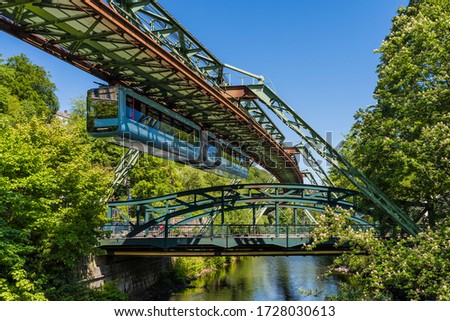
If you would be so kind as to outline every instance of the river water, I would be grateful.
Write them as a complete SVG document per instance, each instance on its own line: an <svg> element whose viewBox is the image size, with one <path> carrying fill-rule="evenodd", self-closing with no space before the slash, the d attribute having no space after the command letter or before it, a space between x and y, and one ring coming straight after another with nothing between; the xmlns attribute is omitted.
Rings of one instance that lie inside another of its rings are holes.
<svg viewBox="0 0 450 321"><path fill-rule="evenodd" d="M323 278L323 273L332 261L332 257L298 256L289 257L247 257L240 260L223 269L201 277L191 282L190 287L172 295L168 300L222 301L286 301L309 300L324 300L327 296L336 294L338 290L336 277Z"/></svg>

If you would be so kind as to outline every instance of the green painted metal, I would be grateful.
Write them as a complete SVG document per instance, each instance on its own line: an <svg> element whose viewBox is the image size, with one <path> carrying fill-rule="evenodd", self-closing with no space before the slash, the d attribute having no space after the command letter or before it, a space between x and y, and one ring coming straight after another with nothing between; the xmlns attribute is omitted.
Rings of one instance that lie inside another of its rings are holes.
<svg viewBox="0 0 450 321"><path fill-rule="evenodd" d="M227 64L223 64L186 29L160 5L154 0L141 1L137 0L112 0L108 2L133 24L160 41L161 44L173 54L181 59L195 70L207 78L212 86L218 87L225 84L224 74L223 69L226 68L235 70L242 73L246 73L245 71ZM283 134L261 107L253 101L242 101L241 106L249 113L250 117L260 124L279 144L283 143L285 138ZM258 81L263 82L264 78L259 76ZM253 78L258 76L250 74Z"/></svg>
<svg viewBox="0 0 450 321"><path fill-rule="evenodd" d="M209 216L207 221L204 225L203 231L209 227L211 225L213 225L216 218L219 214L221 215L221 219L223 222L224 218L224 214L223 206L218 206L212 210L212 214ZM236 178L234 179L233 179L230 185L236 185L240 183L242 179L240 178ZM227 195L230 192L228 191L223 191L224 195L223 196Z"/></svg>
<svg viewBox="0 0 450 321"><path fill-rule="evenodd" d="M310 234L315 225L302 224L290 225L285 224L279 225L247 225L243 224L237 225L214 225L205 233L199 233L203 226L198 224L189 224L171 230L167 232L156 229L151 230L148 234L132 238L125 237L127 230L122 230L117 226L112 226L110 237L100 240L100 247L106 250L109 255L117 255L192 256L257 255L328 255L341 254L349 248L345 245L336 248L335 239L331 238L317 247L312 251L306 247L312 242ZM353 225L352 228L359 230L372 229L371 225Z"/></svg>
<svg viewBox="0 0 450 321"><path fill-rule="evenodd" d="M266 112L254 101L250 100L242 100L240 106L242 107L248 112L250 116L262 126L279 144L283 144L285 137L282 132L270 118Z"/></svg>
<svg viewBox="0 0 450 321"><path fill-rule="evenodd" d="M414 236L418 234L419 229L412 219L406 214L383 192L368 179L365 175L358 171L307 123L288 105L271 89L265 85L257 84L259 85L247 85L271 111L275 113L284 123L301 137L312 149L342 172L354 185L354 186L388 214L396 223L408 233Z"/></svg>
<svg viewBox="0 0 450 321"><path fill-rule="evenodd" d="M258 122L251 119L244 109L240 110L231 101L227 100L218 85L223 85L222 64L155 1L132 1L122 2L112 1L110 6L100 0L74 0L65 2L36 0L0 3L0 29L94 75L109 84L127 87L143 94L179 113L230 142L239 142L250 153L254 160L282 181L293 183L301 183L301 174L297 166L283 152L278 142L279 136L277 132L273 138ZM129 19L123 19L123 11L130 12ZM138 17L138 24L131 16ZM293 166L285 168L286 162Z"/></svg>
<svg viewBox="0 0 450 321"><path fill-rule="evenodd" d="M328 174L324 169L321 164L317 159L310 151L307 147L302 144L297 147L304 160L310 168L312 168L315 174L320 180L319 183L314 176L309 176L306 174L309 179L317 185L335 186L334 182L331 179Z"/></svg>
<svg viewBox="0 0 450 321"><path fill-rule="evenodd" d="M151 231L144 237L138 237L131 239L126 237L122 237L124 233L112 233L110 237L102 240L101 247L110 246L123 248L130 245L144 247L165 248L188 247L191 249L201 246L212 246L224 249L240 248L244 247L263 248L290 248L303 246L312 242L309 234L314 227L313 225L274 225L270 226L264 225L213 225L211 229L206 233L199 232L203 226L199 224L186 224L181 227L173 229L167 233L155 229Z"/></svg>
<svg viewBox="0 0 450 321"><path fill-rule="evenodd" d="M108 195L105 200L105 202L109 200L117 190L124 182L130 172L137 163L141 156L144 153L138 150L129 149L123 156L121 160L114 170L115 179L111 185Z"/></svg>
<svg viewBox="0 0 450 321"><path fill-rule="evenodd" d="M109 213L117 212L122 213L132 213L131 217L127 217L126 224L130 225L132 230L128 233L127 237L133 237L141 233L145 233L157 226L167 226L167 231L195 222L199 222L205 218L216 216L215 224L224 225L223 215L217 216L217 213L224 213L229 211L250 209L271 208L275 209L275 225L280 225L280 210L288 208L293 209L306 209L310 211L323 212L329 206L334 207L337 214L343 209L351 209L355 210L354 199L358 194L357 192L333 187L325 187L310 185L288 184L238 184L240 185L214 187L182 192L148 199L116 202L108 203ZM149 221L142 221L144 212Z"/></svg>
<svg viewBox="0 0 450 321"><path fill-rule="evenodd" d="M223 222L224 218L224 215L223 204L219 207L215 208L215 214L214 212L209 216L208 220L205 225L205 229L210 225L214 224L215 218L216 220L217 215L221 214L221 218ZM255 208L257 207L252 207L250 210L252 214L254 223L255 225L258 221L264 214L269 208L265 207ZM272 176L269 179L265 184L269 184L269 185L276 182L276 178ZM236 185L240 184L241 180L242 179L234 179L231 183L230 185ZM225 194L227 195L231 192L226 190Z"/></svg>
<svg viewBox="0 0 450 321"><path fill-rule="evenodd" d="M251 131L239 121L225 108L219 107L222 103L218 103L224 94L218 85L228 85L223 76L224 65L155 1L140 1L134 0L110 1L115 11L100 1L76 0L62 2L37 0L33 1L14 1L0 2L0 29L9 33L112 84L119 84L144 93L216 133L222 134L225 139L241 142L258 163L265 167L284 182L300 182L298 168L285 168L285 162L296 163L282 155L271 153L276 145L268 138L261 144L261 134L257 128L262 127L264 131L273 135L272 139L279 144L280 138L279 132L264 126L265 119ZM419 230L415 223L391 200L362 174L357 171L280 98L269 88L262 84L248 86L284 123L302 137L304 141L322 157L341 170L344 175L363 193L375 202L409 234L416 235ZM174 68L170 59L164 58L161 48L182 60L189 68L208 82L216 91L203 87L199 90L203 83L181 65L176 64L180 70ZM149 41L143 42L140 32L148 34L160 44L159 48ZM129 27L116 17L117 11L128 17ZM129 166L125 165L121 171L125 172Z"/></svg>
<svg viewBox="0 0 450 321"><path fill-rule="evenodd" d="M193 69L203 76L207 78L214 87L224 83L223 72L224 65L185 28L168 12L155 0L140 1L138 0L110 0L109 2L118 12L143 31L151 35L155 38L168 50L175 56L181 59Z"/></svg>
<svg viewBox="0 0 450 321"><path fill-rule="evenodd" d="M251 210L254 224L256 224L265 213L271 209L267 207L263 207L259 208L253 207ZM272 184L276 182L276 178L272 177L265 183L271 185Z"/></svg>

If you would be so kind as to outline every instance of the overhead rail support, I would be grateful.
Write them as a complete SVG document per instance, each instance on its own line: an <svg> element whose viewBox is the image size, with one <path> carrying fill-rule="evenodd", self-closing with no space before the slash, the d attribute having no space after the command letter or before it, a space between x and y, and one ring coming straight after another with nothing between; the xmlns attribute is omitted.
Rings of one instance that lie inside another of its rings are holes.
<svg viewBox="0 0 450 321"><path fill-rule="evenodd" d="M164 48L182 60L194 70L207 79L214 86L218 86L223 83L223 64L168 12L155 0L146 0L142 1L136 0L109 0L110 5L128 20L139 28L144 32L152 34Z"/></svg>
<svg viewBox="0 0 450 321"><path fill-rule="evenodd" d="M302 175L297 163L284 150L277 135L273 136L244 110L225 97L219 86L223 81L222 72L223 65L176 21L155 1L112 1L110 6L104 0L73 0L64 2L38 1L9 3L0 7L0 29L69 63L101 79L110 85L117 85L130 88L142 95L146 96L189 119L226 141L239 143L254 161L265 168L281 181L289 183L302 183ZM198 65L192 66L198 61Z"/></svg>
<svg viewBox="0 0 450 321"><path fill-rule="evenodd" d="M411 235L415 236L419 233L419 228L411 218L405 213L383 192L376 186L362 173L358 171L307 123L268 86L262 84L260 85L248 85L248 88L278 117L290 128L296 133L315 151L322 157L336 167L354 186L388 214L402 229Z"/></svg>

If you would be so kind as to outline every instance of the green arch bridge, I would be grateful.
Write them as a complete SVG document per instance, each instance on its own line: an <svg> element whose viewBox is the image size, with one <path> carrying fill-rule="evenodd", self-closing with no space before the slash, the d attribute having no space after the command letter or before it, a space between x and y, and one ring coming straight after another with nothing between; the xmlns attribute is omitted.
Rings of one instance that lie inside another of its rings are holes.
<svg viewBox="0 0 450 321"><path fill-rule="evenodd" d="M352 218L356 229L374 228L364 220L366 215L358 211L354 204L358 193L354 191L332 187L294 184L239 184L228 186L223 186L186 191L142 200L112 202L108 203L108 217L115 222L105 225L109 236L101 241L101 247L113 255L152 255L159 256L168 255L173 256L212 255L282 255L335 254L341 253L347 248L335 248L333 240L312 251L307 250L306 245L311 244L310 231L315 225L314 214L323 212L330 206L338 216L343 210L353 210ZM229 222L227 215L231 211L240 211L240 222Z"/></svg>

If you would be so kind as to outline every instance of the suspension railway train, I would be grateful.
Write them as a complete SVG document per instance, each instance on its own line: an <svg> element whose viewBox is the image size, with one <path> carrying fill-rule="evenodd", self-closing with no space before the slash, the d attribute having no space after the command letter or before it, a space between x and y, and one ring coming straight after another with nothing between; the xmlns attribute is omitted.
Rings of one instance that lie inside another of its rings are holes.
<svg viewBox="0 0 450 321"><path fill-rule="evenodd" d="M102 86L98 88L88 90L87 97L87 130L90 135L98 138L102 138L119 145L138 150L166 159L189 165L218 175L232 178L239 177L244 178L248 176L250 164L250 158L241 149L226 141L218 138L211 132L204 130L197 124L154 101L137 93L130 89L118 86Z"/></svg>

